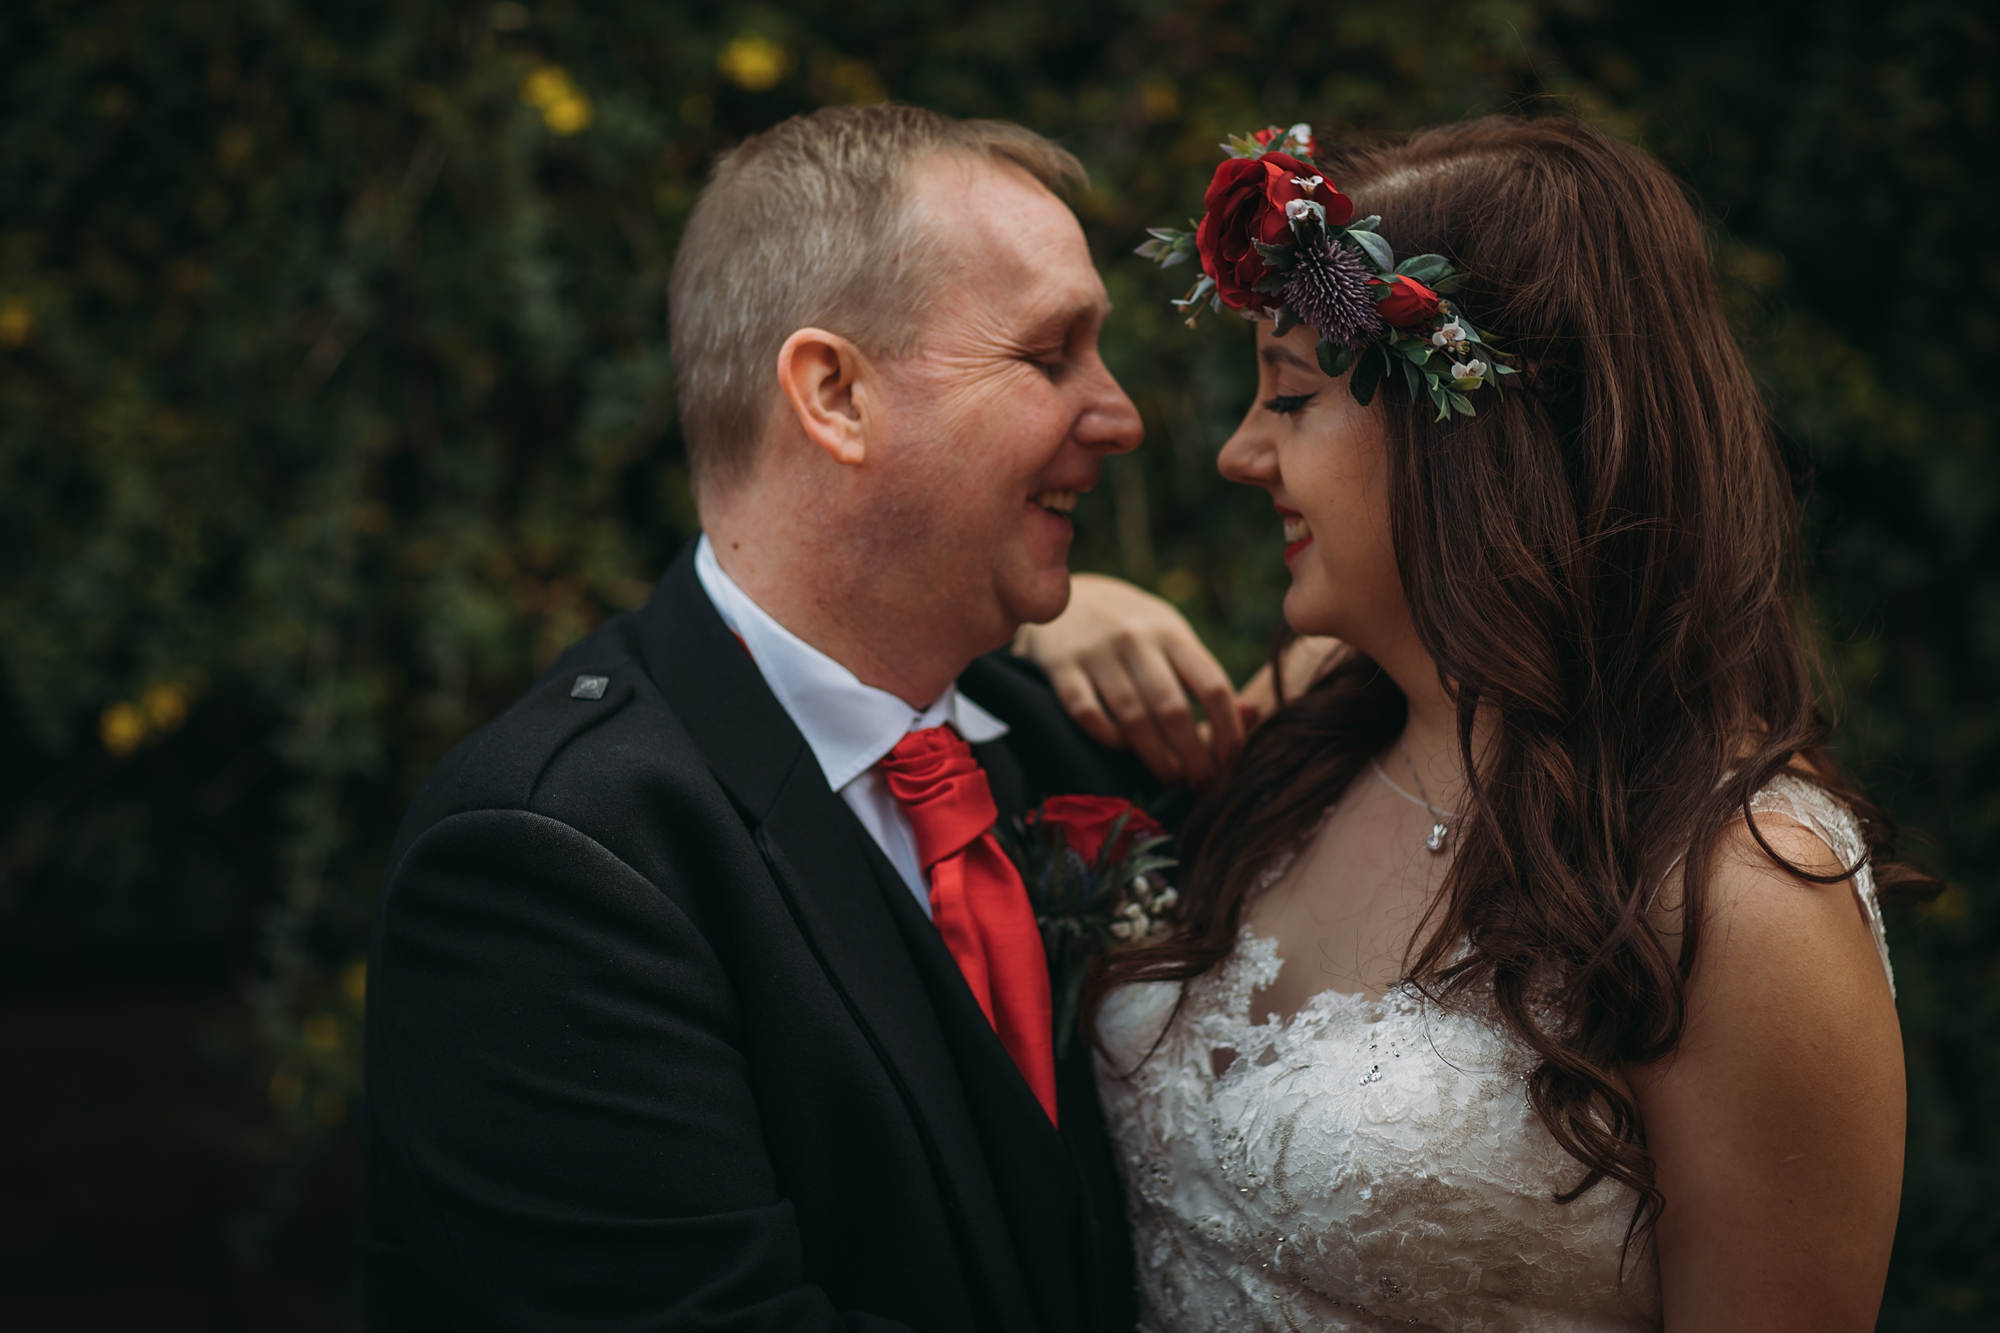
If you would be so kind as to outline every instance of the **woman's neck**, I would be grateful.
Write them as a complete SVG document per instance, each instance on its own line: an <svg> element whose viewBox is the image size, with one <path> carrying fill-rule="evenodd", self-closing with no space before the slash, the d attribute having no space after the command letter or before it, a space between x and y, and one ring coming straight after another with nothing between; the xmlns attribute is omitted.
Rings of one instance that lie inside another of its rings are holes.
<svg viewBox="0 0 2000 1333"><path fill-rule="evenodd" d="M1458 708L1426 658L1422 672L1411 672L1408 680L1392 671L1408 702L1408 720L1401 740L1414 774L1429 801L1446 811L1457 812L1464 806L1467 783L1459 737ZM1483 716L1475 719L1473 742L1475 755L1483 751L1490 729L1489 720Z"/></svg>

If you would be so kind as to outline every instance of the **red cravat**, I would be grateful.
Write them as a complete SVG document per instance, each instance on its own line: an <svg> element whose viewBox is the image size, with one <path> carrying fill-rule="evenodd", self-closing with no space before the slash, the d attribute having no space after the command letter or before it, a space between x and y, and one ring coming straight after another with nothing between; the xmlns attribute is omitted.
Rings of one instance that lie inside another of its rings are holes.
<svg viewBox="0 0 2000 1333"><path fill-rule="evenodd" d="M966 741L946 726L909 732L880 763L891 791L911 820L920 862L929 876L933 921L978 1002L1052 1122L1056 1120L1051 988L1041 938L1022 878L991 832L998 815L988 780Z"/></svg>

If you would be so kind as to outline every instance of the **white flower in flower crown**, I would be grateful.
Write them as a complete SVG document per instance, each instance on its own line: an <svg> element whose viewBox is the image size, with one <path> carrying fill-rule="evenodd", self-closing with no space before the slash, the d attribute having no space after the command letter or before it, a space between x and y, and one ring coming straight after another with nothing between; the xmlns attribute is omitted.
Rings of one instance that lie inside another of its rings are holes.
<svg viewBox="0 0 2000 1333"><path fill-rule="evenodd" d="M1309 216L1317 217L1323 224L1325 218L1325 209L1323 205L1315 201L1304 199L1297 199L1286 202L1285 210L1288 221L1295 223Z"/></svg>
<svg viewBox="0 0 2000 1333"><path fill-rule="evenodd" d="M1291 181L1302 188L1308 194L1324 183L1324 177L1316 175L1309 178L1292 176Z"/></svg>
<svg viewBox="0 0 2000 1333"><path fill-rule="evenodd" d="M1434 333L1431 340L1434 346L1441 348L1451 344L1465 341L1465 332L1461 325L1454 321L1443 326Z"/></svg>
<svg viewBox="0 0 2000 1333"><path fill-rule="evenodd" d="M1312 127L1303 121L1293 125L1288 132L1291 138L1301 143L1309 142L1313 136Z"/></svg>
<svg viewBox="0 0 2000 1333"><path fill-rule="evenodd" d="M1452 366L1454 377L1460 380L1478 380L1484 377L1488 369L1486 363L1475 358L1465 363L1454 362Z"/></svg>

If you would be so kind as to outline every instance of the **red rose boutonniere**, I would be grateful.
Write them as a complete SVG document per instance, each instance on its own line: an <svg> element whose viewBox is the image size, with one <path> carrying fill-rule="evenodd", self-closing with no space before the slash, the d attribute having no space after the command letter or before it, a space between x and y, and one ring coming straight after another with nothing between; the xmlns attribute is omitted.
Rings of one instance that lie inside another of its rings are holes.
<svg viewBox="0 0 2000 1333"><path fill-rule="evenodd" d="M1075 1032L1082 989L1096 958L1118 944L1143 939L1159 930L1178 897L1161 872L1177 863L1161 851L1170 840L1159 824L1132 803L1121 799L1083 795L1053 796L1010 828L997 829L1002 843L1021 874L1036 914L1048 962L1054 1013L1055 1055L1062 1059Z"/></svg>

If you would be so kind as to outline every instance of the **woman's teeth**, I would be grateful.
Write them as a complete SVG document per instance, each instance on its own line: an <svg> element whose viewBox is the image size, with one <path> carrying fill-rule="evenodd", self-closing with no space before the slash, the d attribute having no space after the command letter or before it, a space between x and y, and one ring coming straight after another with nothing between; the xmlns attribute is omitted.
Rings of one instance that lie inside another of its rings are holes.
<svg viewBox="0 0 2000 1333"><path fill-rule="evenodd" d="M1052 512L1067 514L1074 510L1080 492L1073 490L1056 490L1052 489L1043 491L1034 497L1034 503L1043 508Z"/></svg>
<svg viewBox="0 0 2000 1333"><path fill-rule="evenodd" d="M1286 544L1291 545L1308 539L1311 534L1306 520L1301 516L1283 516L1283 531Z"/></svg>

